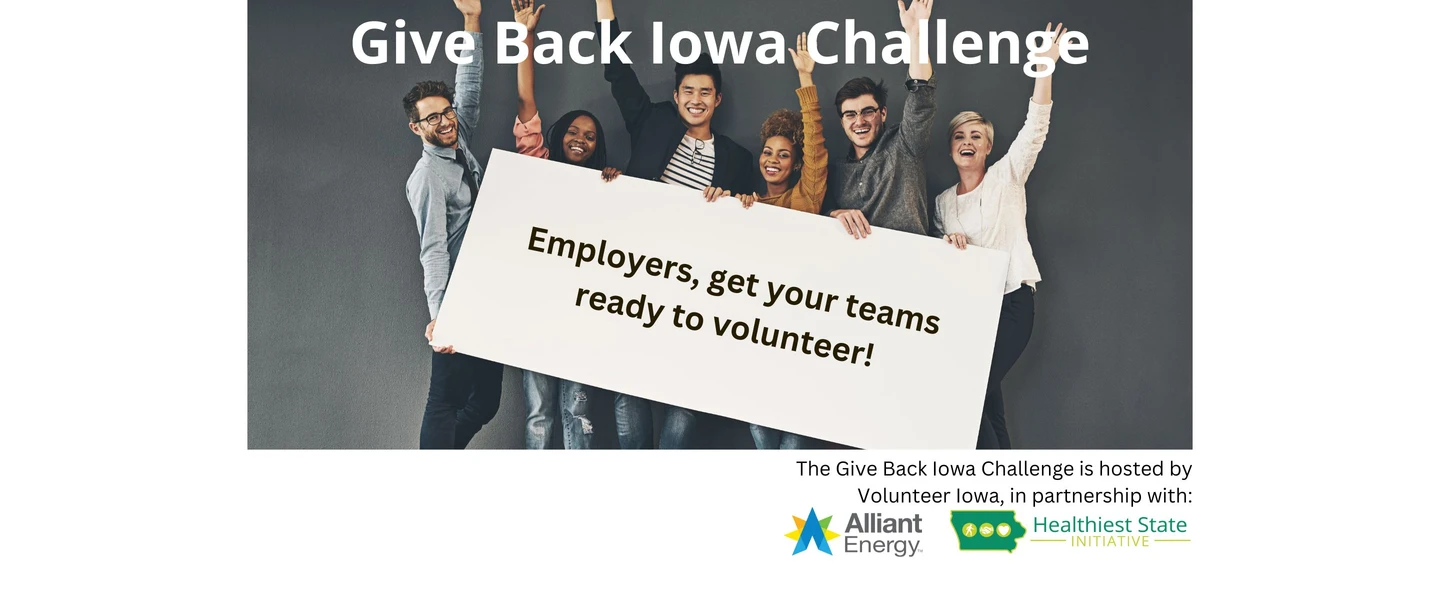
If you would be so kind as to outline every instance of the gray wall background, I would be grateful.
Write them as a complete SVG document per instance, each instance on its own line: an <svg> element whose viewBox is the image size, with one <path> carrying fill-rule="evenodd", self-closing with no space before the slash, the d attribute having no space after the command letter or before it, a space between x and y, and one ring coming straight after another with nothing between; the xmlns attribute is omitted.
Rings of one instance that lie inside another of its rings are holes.
<svg viewBox="0 0 1440 604"><path fill-rule="evenodd" d="M415 448L430 371L417 236L402 187L420 152L420 141L408 131L399 100L416 80L454 78L454 66L442 58L421 66L410 51L407 65L364 66L351 53L351 35L362 21L406 19L409 31L459 30L462 20L450 1L411 2L370 0L301 3L251 0L249 7L249 447L254 448ZM1090 37L1087 65L1062 65L1056 74L1052 130L1028 185L1030 237L1042 274L1033 339L1004 383L1011 437L1017 448L1190 448L1192 444L1192 29L1190 4L1145 1L985 3L938 0L933 18L946 18L950 37L962 30L1027 32L1058 20ZM817 21L853 19L883 42L883 32L899 28L894 1L691 1L616 0L616 8L636 70L654 98L670 97L673 64L650 64L651 21L664 21L666 31L781 31L788 41ZM944 124L960 110L977 109L996 123L997 159L1022 123L1032 82L1017 65L960 65L952 60L937 69L939 108L926 167L931 197L958 180L945 143ZM715 128L758 153L758 126L774 108L795 107L796 75L786 65L724 65L725 94ZM537 93L542 119L581 107L598 114L608 132L611 163L624 168L630 144L598 64L537 66ZM484 0L486 56L483 122L471 143L486 159L490 147L513 149L511 127L516 109L515 66L495 63L496 21L512 19L508 2ZM903 112L905 67L881 64L816 66L831 156L844 156L847 143L828 101L843 81L865 74L891 85L891 121ZM521 448L525 413L517 370L507 368L501 412L472 443L471 448ZM593 2L550 0L540 26L567 35L593 26ZM752 448L745 425L717 417L698 444L711 448ZM595 413L601 446L614 446L613 423L604 413ZM831 33L827 53L842 39Z"/></svg>

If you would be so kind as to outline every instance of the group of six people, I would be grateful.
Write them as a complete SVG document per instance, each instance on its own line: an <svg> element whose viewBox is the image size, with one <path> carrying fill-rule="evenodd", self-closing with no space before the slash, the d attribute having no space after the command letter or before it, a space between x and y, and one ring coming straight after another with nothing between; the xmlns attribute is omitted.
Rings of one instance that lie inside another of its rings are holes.
<svg viewBox="0 0 1440 604"><path fill-rule="evenodd" d="M799 35L790 55L799 78L799 111L777 109L761 125L758 163L744 146L712 130L712 117L724 98L721 69L702 53L694 63L676 65L672 100L652 101L630 65L616 61L604 65L604 73L631 139L631 158L623 174L697 190L706 202L733 195L748 209L756 202L837 218L848 236L863 240L874 226L938 237L962 251L969 243L1009 253L1010 260L977 443L978 449L1011 448L999 384L1029 342L1034 316L1034 285L1040 278L1027 237L1025 184L1048 132L1053 66L1057 64L1063 25L1053 28L1055 42L1039 55L1051 58L1049 70L1036 77L1025 122L1003 158L986 167L995 140L992 122L972 110L959 113L949 122L950 155L960 179L931 202L927 196L924 163L937 102L931 64L921 60L919 27L929 17L934 0L913 0L898 13L911 47L904 114L898 127L887 127L887 90L868 77L853 78L838 89L834 103L851 151L832 167L822 134L822 117L806 35ZM402 99L412 132L423 140L422 154L405 187L420 232L421 262L431 320L424 333L429 341L484 171L467 141L477 124L484 66L479 0L454 0L474 45L471 62L458 65L454 89L439 81L420 82ZM510 0L515 21L526 28L529 51L518 67L518 105L513 132L518 153L596 169L607 183L623 172L607 163L607 140L599 118L582 108L563 114L545 129L534 94L534 34L543 8L531 0ZM431 381L421 427L420 448L463 448L498 411L502 365L455 352L451 346L433 345ZM523 369L523 390L527 404L526 447L545 449L558 422L565 448L590 449L594 432L587 407L598 388ZM618 392L613 397L618 445L629 450L654 447L653 416L660 414L659 448L690 448L703 413ZM814 444L798 435L752 424L750 430L757 448L802 448ZM612 0L596 0L597 29L616 26ZM757 168L764 186L752 186Z"/></svg>

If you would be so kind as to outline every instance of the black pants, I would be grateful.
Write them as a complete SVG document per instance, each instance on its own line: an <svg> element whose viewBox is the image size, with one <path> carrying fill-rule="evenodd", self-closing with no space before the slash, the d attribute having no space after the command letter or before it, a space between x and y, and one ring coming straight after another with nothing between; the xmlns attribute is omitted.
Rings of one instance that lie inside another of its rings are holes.
<svg viewBox="0 0 1440 604"><path fill-rule="evenodd" d="M432 352L432 369L429 392L423 415L420 439L420 449L464 449L472 438L498 411L503 373L503 365L459 353L447 354Z"/></svg>
<svg viewBox="0 0 1440 604"><path fill-rule="evenodd" d="M1011 445L1006 424L1001 382L1026 347L1032 332L1034 320L1034 291L1029 285L1022 285L1019 289L1007 294L1003 298L977 442L977 449L1010 449Z"/></svg>

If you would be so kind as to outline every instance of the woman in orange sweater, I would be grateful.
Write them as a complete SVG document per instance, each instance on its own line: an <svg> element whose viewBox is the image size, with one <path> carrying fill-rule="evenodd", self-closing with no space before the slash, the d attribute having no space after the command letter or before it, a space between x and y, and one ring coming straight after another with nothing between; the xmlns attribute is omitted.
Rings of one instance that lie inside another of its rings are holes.
<svg viewBox="0 0 1440 604"><path fill-rule="evenodd" d="M789 109L780 109L771 114L762 125L761 136L763 147L758 160L759 169L766 186L764 193L734 195L748 208L756 202L817 214L826 192L828 169L828 153L825 146L818 97L812 76L815 62L808 52L806 33L797 36L797 48L789 50L799 75L800 87L796 91L801 107L799 114ZM704 191L708 202L733 194L729 191L710 186Z"/></svg>
<svg viewBox="0 0 1440 604"><path fill-rule="evenodd" d="M799 114L789 109L778 109L766 119L761 130L762 149L757 162L767 189L762 194L744 194L736 196L747 209L756 202L817 214L826 193L828 170L828 156L822 130L820 106L812 75L815 63L808 51L806 33L797 36L797 48L789 50L799 76L800 87L796 92L802 109ZM805 438L798 435L752 424L751 430L757 449L798 449L805 445ZM730 195L730 191L714 191L706 189L707 200Z"/></svg>

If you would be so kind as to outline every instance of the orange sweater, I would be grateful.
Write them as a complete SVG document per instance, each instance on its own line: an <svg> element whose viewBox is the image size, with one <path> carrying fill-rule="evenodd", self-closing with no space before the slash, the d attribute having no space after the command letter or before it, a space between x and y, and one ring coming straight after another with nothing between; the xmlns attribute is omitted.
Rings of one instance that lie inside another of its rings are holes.
<svg viewBox="0 0 1440 604"><path fill-rule="evenodd" d="M818 213L826 193L828 170L828 154L824 140L818 96L814 85L796 90L800 102L803 126L804 147L802 152L804 160L798 184L779 195L763 197L757 201L779 207L814 213Z"/></svg>

